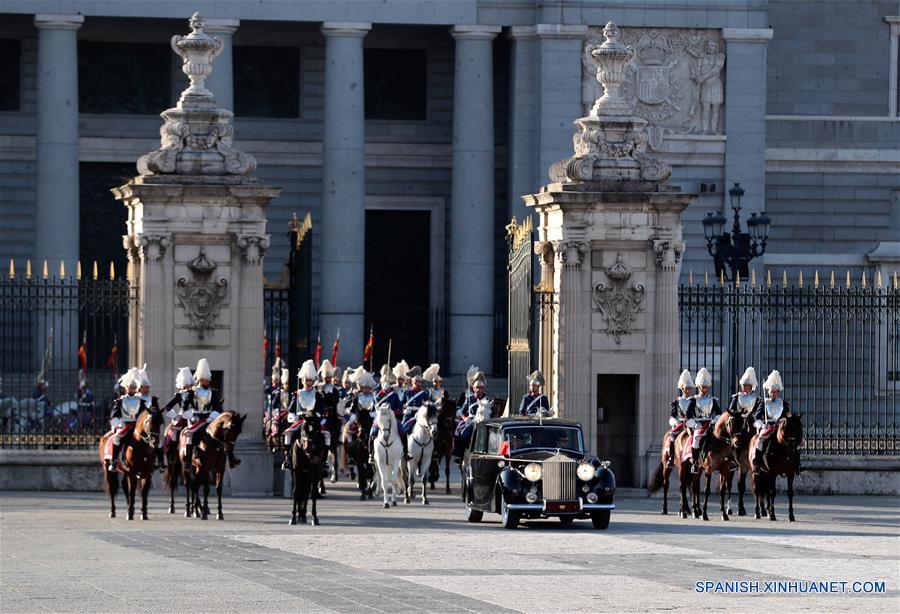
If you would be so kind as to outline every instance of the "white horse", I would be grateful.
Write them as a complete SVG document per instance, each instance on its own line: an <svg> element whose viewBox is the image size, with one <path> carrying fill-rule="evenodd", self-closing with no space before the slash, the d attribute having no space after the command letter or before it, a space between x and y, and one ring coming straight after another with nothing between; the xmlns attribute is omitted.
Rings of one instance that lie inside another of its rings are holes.
<svg viewBox="0 0 900 614"><path fill-rule="evenodd" d="M403 457L403 448L399 433L399 427L392 408L387 404L380 404L377 409L375 424L378 428L378 434L374 442L374 452L375 463L378 469L384 501L383 508L388 508L392 505L396 506L396 499L397 483ZM388 492L390 486L390 499Z"/></svg>
<svg viewBox="0 0 900 614"><path fill-rule="evenodd" d="M422 505L429 505L427 493L425 472L429 469L435 444L434 438L437 434L438 424L438 409L433 403L426 403L418 409L414 426L408 440L408 452L409 456L407 461L408 473L405 502L410 503L414 491L415 477L422 477Z"/></svg>
<svg viewBox="0 0 900 614"><path fill-rule="evenodd" d="M478 405L474 419L474 423L477 424L489 419L492 417L492 400L485 398L478 401Z"/></svg>

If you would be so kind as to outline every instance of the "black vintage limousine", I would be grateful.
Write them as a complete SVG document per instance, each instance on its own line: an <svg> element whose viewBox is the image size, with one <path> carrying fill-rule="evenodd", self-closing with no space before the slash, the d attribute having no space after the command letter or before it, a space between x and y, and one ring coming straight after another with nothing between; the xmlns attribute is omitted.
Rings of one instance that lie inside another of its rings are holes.
<svg viewBox="0 0 900 614"><path fill-rule="evenodd" d="M462 463L462 492L468 522L480 522L484 512L500 512L504 528L514 529L522 519L557 517L566 525L577 518L590 518L595 529L606 529L609 524L615 491L615 477L607 462L585 454L582 430L580 423L556 419L544 419L511 417L487 420L477 425Z"/></svg>

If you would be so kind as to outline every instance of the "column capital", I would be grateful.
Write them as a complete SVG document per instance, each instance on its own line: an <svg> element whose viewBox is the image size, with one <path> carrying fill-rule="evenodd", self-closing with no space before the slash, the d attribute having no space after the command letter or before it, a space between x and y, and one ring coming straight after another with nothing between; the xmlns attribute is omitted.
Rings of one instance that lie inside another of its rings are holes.
<svg viewBox="0 0 900 614"><path fill-rule="evenodd" d="M513 26L508 29L507 37L511 40L534 40L538 38L537 30L535 26Z"/></svg>
<svg viewBox="0 0 900 614"><path fill-rule="evenodd" d="M204 31L208 33L213 33L232 34L236 31L240 24L240 20L236 19L214 18L204 18Z"/></svg>
<svg viewBox="0 0 900 614"><path fill-rule="evenodd" d="M900 36L900 16L885 16L883 20L890 25L890 32L891 36Z"/></svg>
<svg viewBox="0 0 900 614"><path fill-rule="evenodd" d="M35 14L34 21L36 28L43 29L77 30L84 24L84 16L79 14Z"/></svg>
<svg viewBox="0 0 900 614"><path fill-rule="evenodd" d="M320 30L325 37L357 37L362 38L372 29L372 23L366 22L345 22L327 21L322 23Z"/></svg>
<svg viewBox="0 0 900 614"><path fill-rule="evenodd" d="M535 29L538 37L542 38L557 39L581 39L587 36L588 32L588 26L584 25L568 24L536 24Z"/></svg>
<svg viewBox="0 0 900 614"><path fill-rule="evenodd" d="M451 36L455 39L474 39L493 40L501 31L501 26L479 25L454 25L450 30Z"/></svg>
<svg viewBox="0 0 900 614"><path fill-rule="evenodd" d="M766 43L773 37L773 30L770 28L723 28L722 33L723 39L727 42Z"/></svg>

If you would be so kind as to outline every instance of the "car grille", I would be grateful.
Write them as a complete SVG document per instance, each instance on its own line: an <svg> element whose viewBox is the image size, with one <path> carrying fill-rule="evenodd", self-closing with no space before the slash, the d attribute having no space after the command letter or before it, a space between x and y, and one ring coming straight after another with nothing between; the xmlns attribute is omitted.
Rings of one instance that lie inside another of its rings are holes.
<svg viewBox="0 0 900 614"><path fill-rule="evenodd" d="M577 463L564 455L557 454L543 462L543 495L545 500L576 500L576 475Z"/></svg>

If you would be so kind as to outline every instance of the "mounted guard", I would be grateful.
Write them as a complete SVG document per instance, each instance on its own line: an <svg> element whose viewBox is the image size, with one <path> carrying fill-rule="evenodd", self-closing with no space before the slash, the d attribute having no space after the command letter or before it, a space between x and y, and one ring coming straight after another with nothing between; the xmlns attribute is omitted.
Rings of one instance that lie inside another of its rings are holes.
<svg viewBox="0 0 900 614"><path fill-rule="evenodd" d="M290 425L285 431L284 435L285 451L285 458L282 466L282 470L292 470L290 451L293 443L293 439L306 420L312 421L320 425L320 429L327 431L324 427L324 399L322 395L316 388L317 371L313 360L308 360L303 363L298 373L298 379L301 385L300 389L294 393L289 406L287 419Z"/></svg>
<svg viewBox="0 0 900 614"><path fill-rule="evenodd" d="M138 391L141 399L142 407L155 412L160 412L159 398L150 394L151 382L147 373L147 366L145 362L138 373L140 380ZM156 462L157 469L165 469L166 465L162 439L157 439Z"/></svg>
<svg viewBox="0 0 900 614"><path fill-rule="evenodd" d="M753 475L759 475L761 466L765 461L765 456L773 434L779 424L791 410L791 404L780 397L783 390L783 383L779 370L773 370L769 375L763 386L768 396L764 402L758 404L753 416L758 435L753 458ZM800 474L799 451L795 457L796 474Z"/></svg>
<svg viewBox="0 0 900 614"><path fill-rule="evenodd" d="M124 447L125 437L133 430L137 416L140 412L142 407L141 398L137 390L140 384L140 371L137 367L133 367L119 378L116 384L124 389L125 393L114 401L111 413L112 436L108 438L106 447L105 456L108 471L113 472L120 470L120 453Z"/></svg>
<svg viewBox="0 0 900 614"><path fill-rule="evenodd" d="M671 402L671 414L669 420L670 428L668 432L668 451L667 466L670 468L675 466L675 441L682 432L689 413L693 413L695 404L694 393L694 380L689 370L684 369L680 375L678 382L678 387L682 394Z"/></svg>
<svg viewBox="0 0 900 614"><path fill-rule="evenodd" d="M528 376L528 384L530 388L530 392L522 398L518 411L518 416L538 417L550 418L553 414L548 397L542 393L541 389L545 384L545 379L540 370L536 370Z"/></svg>
<svg viewBox="0 0 900 614"><path fill-rule="evenodd" d="M712 377L706 368L701 368L696 375L695 385L700 393L694 397L694 404L688 409L686 424L691 431L692 441L692 465L691 472L695 474L700 472L699 466L705 455L705 445L710 425L722 414L718 399L709 394L712 384Z"/></svg>

